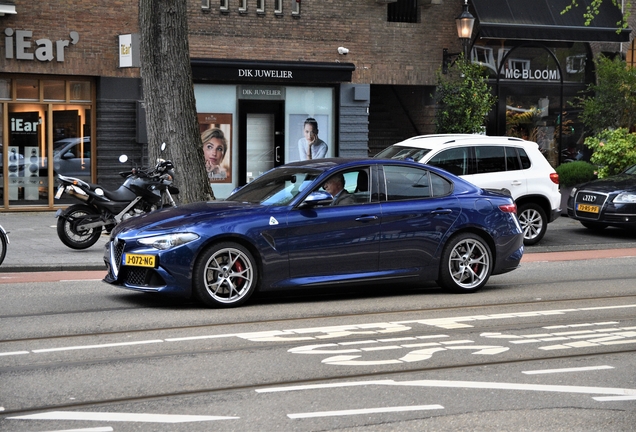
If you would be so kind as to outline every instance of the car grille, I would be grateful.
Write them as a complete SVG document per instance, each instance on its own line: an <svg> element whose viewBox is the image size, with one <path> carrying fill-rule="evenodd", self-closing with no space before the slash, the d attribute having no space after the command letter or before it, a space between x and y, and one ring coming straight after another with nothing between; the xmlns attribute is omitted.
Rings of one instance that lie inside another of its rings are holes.
<svg viewBox="0 0 636 432"><path fill-rule="evenodd" d="M111 257L112 255L111 264L116 275L119 272L122 260L125 244L124 240L114 239L111 245Z"/></svg>
<svg viewBox="0 0 636 432"><path fill-rule="evenodd" d="M138 287L144 287L153 288L165 286L165 282L154 269L145 268L123 267L120 279L127 285Z"/></svg>
<svg viewBox="0 0 636 432"><path fill-rule="evenodd" d="M604 204L608 197L608 195L584 190L581 190L576 193L574 204L574 212L576 217L592 220L599 220Z"/></svg>

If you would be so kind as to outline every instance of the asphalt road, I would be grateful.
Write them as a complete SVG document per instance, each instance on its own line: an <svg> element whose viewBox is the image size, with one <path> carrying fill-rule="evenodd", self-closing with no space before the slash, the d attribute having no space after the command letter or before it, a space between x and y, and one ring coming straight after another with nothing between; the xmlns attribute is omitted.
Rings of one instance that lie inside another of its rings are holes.
<svg viewBox="0 0 636 432"><path fill-rule="evenodd" d="M319 290L255 296L245 307L228 310L206 309L194 303L129 292L90 279L49 282L9 282L1 285L0 322L0 429L4 431L50 431L59 430L112 431L397 431L632 431L636 416L636 367L632 359L636 350L636 272L633 257L528 262L511 273L494 277L481 292L470 295L448 295L431 283L424 286L386 285L334 291Z"/></svg>

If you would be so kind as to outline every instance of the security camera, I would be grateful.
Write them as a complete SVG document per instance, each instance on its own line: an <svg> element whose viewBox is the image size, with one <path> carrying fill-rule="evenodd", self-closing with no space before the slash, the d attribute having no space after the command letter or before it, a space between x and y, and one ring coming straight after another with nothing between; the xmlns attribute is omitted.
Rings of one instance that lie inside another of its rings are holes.
<svg viewBox="0 0 636 432"><path fill-rule="evenodd" d="M347 55L349 53L349 49L348 49L344 47L338 47L338 53L341 55Z"/></svg>

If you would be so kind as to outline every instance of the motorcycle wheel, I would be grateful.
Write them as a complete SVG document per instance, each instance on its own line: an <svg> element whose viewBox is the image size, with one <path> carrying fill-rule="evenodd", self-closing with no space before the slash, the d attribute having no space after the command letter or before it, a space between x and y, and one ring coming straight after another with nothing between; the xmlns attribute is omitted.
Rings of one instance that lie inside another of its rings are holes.
<svg viewBox="0 0 636 432"><path fill-rule="evenodd" d="M102 227L98 227L82 231L76 229L77 222L75 219L88 215L92 215L99 217L92 208L84 205L71 205L66 211L63 216L59 217L57 223L57 230L58 236L63 243L70 248L75 249L85 249L90 247L96 243L100 236L102 231Z"/></svg>

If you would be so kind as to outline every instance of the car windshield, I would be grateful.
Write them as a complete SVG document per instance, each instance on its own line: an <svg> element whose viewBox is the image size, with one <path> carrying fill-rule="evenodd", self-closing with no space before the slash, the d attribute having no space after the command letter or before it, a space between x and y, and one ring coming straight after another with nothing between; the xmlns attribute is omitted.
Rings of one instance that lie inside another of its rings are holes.
<svg viewBox="0 0 636 432"><path fill-rule="evenodd" d="M624 173L634 175L636 175L636 165L633 165L625 170Z"/></svg>
<svg viewBox="0 0 636 432"><path fill-rule="evenodd" d="M286 205L292 201L297 195L308 187L321 173L321 171L315 170L309 170L305 168L284 168L270 171L264 174L234 193L227 199L228 201L247 202L275 206L281 206Z"/></svg>
<svg viewBox="0 0 636 432"><path fill-rule="evenodd" d="M431 151L430 149L422 148L418 148L405 146L401 146L393 145L376 154L375 158L420 161L427 153Z"/></svg>

